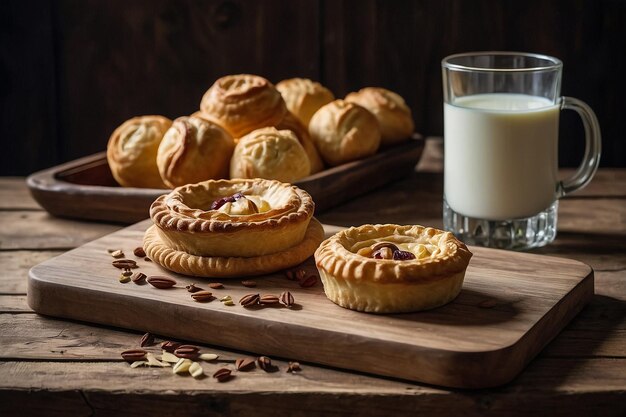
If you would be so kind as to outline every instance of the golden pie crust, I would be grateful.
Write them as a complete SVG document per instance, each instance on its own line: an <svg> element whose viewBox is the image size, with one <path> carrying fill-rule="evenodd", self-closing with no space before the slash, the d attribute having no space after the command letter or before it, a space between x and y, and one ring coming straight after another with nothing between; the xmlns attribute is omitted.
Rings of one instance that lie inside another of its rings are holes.
<svg viewBox="0 0 626 417"><path fill-rule="evenodd" d="M304 238L315 207L313 200L307 192L289 184L273 180L253 179L236 179L232 180L212 180L180 187L168 194L158 197L150 207L150 216L157 228L156 232L161 242L174 250L197 256L226 257L255 257L273 254L287 250L299 244ZM265 207L256 212L224 212L224 208L211 209L212 203L221 198L236 195L238 192L247 197L241 201L256 200L255 207Z"/></svg>
<svg viewBox="0 0 626 417"><path fill-rule="evenodd" d="M274 126L282 120L287 110L284 100L273 84L263 77L247 74L225 76L217 80L203 96L200 106L202 117L214 121L223 127L236 139L262 127Z"/></svg>
<svg viewBox="0 0 626 417"><path fill-rule="evenodd" d="M334 100L334 95L330 90L320 84L309 79L301 78L291 78L279 82L276 87L281 94L289 111L295 115L302 123L307 128L314 113L320 108Z"/></svg>
<svg viewBox="0 0 626 417"><path fill-rule="evenodd" d="M412 312L435 308L452 301L460 292L466 270L472 254L465 245L448 232L421 226L388 225L365 225L344 230L325 240L315 252L315 260L328 298L340 306L359 311L378 313ZM389 242L416 255L414 260L376 259L356 252L367 253L369 247L380 242Z"/></svg>
<svg viewBox="0 0 626 417"><path fill-rule="evenodd" d="M157 152L163 136L172 124L171 120L165 117L157 115L135 117L128 120L118 127L111 135L107 145L107 158L108 164L114 177L119 184L125 187L154 188L167 188L160 176L156 161Z"/></svg>
<svg viewBox="0 0 626 417"><path fill-rule="evenodd" d="M235 148L230 164L230 178L258 178L273 179L290 183L310 175L310 160L305 150L292 130L278 130L272 126L253 131L239 140Z"/></svg>
<svg viewBox="0 0 626 417"><path fill-rule="evenodd" d="M411 111L401 96L387 89L374 87L368 87L347 95L345 100L362 106L374 114L380 126L381 134L381 145L390 145L404 141L410 138L414 131L414 122L412 116Z"/></svg>
<svg viewBox="0 0 626 417"><path fill-rule="evenodd" d="M372 155L378 150L381 137L379 125L374 115L363 107L343 100L336 100L319 109L314 115L309 124L309 132L324 161L331 166L335 166Z"/></svg>
<svg viewBox="0 0 626 417"><path fill-rule="evenodd" d="M196 117L179 117L174 122L171 127L165 134L158 150L156 161L161 177L165 183L171 188L182 185L212 179L224 178L228 176L230 160L235 146L232 137L220 126L210 121Z"/></svg>
<svg viewBox="0 0 626 417"><path fill-rule="evenodd" d="M231 277L267 274L295 266L305 261L315 250L324 238L324 231L322 226L314 217L309 223L303 239L296 245L276 253L251 257L231 257L201 256L191 255L185 252L172 249L161 240L156 226L151 226L147 231L144 237L144 248L148 256L154 261L167 269L181 274L204 277Z"/></svg>

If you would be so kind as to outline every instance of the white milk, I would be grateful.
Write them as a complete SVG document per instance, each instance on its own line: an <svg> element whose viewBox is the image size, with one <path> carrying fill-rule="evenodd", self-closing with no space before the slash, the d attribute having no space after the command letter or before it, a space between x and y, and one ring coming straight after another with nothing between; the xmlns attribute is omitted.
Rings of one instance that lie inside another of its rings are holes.
<svg viewBox="0 0 626 417"><path fill-rule="evenodd" d="M531 217L546 209L555 201L557 178L557 151L559 106L544 98L519 94L496 93L468 96L456 99L453 105L444 104L445 167L444 190L446 201L453 210L463 215L482 219L497 220Z"/></svg>

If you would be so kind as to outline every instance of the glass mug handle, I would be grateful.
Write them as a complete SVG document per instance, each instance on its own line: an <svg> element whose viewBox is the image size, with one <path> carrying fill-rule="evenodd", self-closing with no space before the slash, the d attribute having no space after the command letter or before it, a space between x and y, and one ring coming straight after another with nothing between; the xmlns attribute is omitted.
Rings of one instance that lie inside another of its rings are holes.
<svg viewBox="0 0 626 417"><path fill-rule="evenodd" d="M576 111L582 119L585 132L585 151L582 163L572 177L560 182L557 187L557 197L560 198L584 187L589 183L597 170L599 165L601 152L601 134L599 124L594 112L587 104L580 100L575 98L564 96L561 103L561 109L568 109Z"/></svg>

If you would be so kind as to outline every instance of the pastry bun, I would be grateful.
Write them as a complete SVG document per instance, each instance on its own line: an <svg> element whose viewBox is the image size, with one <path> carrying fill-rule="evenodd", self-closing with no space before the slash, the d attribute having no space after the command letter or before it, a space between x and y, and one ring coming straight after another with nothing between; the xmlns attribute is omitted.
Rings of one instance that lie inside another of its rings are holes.
<svg viewBox="0 0 626 417"><path fill-rule="evenodd" d="M292 113L288 111L283 119L276 127L279 130L291 130L296 136L306 152L309 158L311 169L310 175L316 173L324 169L324 164L318 151L310 137L308 130Z"/></svg>
<svg viewBox="0 0 626 417"><path fill-rule="evenodd" d="M117 128L110 137L107 146L107 160L112 173L115 179L121 186L128 187L153 188L167 188L162 180L157 167L156 158L159 145L165 133L172 126L172 121L165 117L157 115L147 115L129 119Z"/></svg>
<svg viewBox="0 0 626 417"><path fill-rule="evenodd" d="M268 126L274 126L282 120L287 110L283 98L276 88L267 80L260 76L245 74L225 76L217 80L203 96L200 106L202 117L213 121L221 126L229 132L233 138L237 139L257 129Z"/></svg>
<svg viewBox="0 0 626 417"><path fill-rule="evenodd" d="M334 100L334 95L330 90L320 84L309 79L301 78L291 78L280 82L275 86L281 94L287 106L287 109L291 112L302 122L304 126L308 127L310 120L315 112L324 105Z"/></svg>
<svg viewBox="0 0 626 417"><path fill-rule="evenodd" d="M229 163L234 149L234 143L232 137L218 125L210 121L196 117L180 117L174 121L171 127L165 134L158 150L157 161L159 172L164 183L170 187L174 187L210 179L225 178L228 174Z"/></svg>
<svg viewBox="0 0 626 417"><path fill-rule="evenodd" d="M380 126L381 134L381 145L387 145L394 144L409 139L414 130L414 122L412 116L411 111L401 96L389 90L382 88L368 87L355 92L348 94L344 100L355 103L364 107L374 114Z"/></svg>
<svg viewBox="0 0 626 417"><path fill-rule="evenodd" d="M378 122L372 113L359 105L338 99L324 106L315 113L309 125L309 132L324 161L332 167L347 162L373 155L379 147L381 137Z"/></svg>
<svg viewBox="0 0 626 417"><path fill-rule="evenodd" d="M289 130L279 130L271 127L256 130L241 138L235 147L230 166L230 178L258 178L271 179L289 183L293 182L310 174L310 164L308 155L293 132Z"/></svg>

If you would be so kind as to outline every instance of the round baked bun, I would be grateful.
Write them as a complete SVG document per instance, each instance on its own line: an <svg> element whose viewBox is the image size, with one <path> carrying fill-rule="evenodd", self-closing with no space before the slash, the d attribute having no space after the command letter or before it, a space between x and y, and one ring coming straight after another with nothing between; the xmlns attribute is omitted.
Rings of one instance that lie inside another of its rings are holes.
<svg viewBox="0 0 626 417"><path fill-rule="evenodd" d="M168 188L162 180L157 167L157 154L160 143L165 133L172 126L172 121L165 117L157 115L149 115L131 118L115 129L107 144L107 160L113 176L118 183L125 187L154 188Z"/></svg>
<svg viewBox="0 0 626 417"><path fill-rule="evenodd" d="M222 128L218 125L202 118L185 116L175 120L170 128L165 134L158 150L157 161L159 172L164 183L171 188L191 183L196 183L205 180L227 178L230 160L234 147L234 142L231 136Z"/></svg>
<svg viewBox="0 0 626 417"><path fill-rule="evenodd" d="M284 100L273 84L263 77L247 74L227 75L219 79L210 87L203 97L200 106L202 117L213 121L227 130L233 138L237 139L257 129L278 124L283 118L287 110Z"/></svg>
<svg viewBox="0 0 626 417"><path fill-rule="evenodd" d="M230 178L260 178L277 180L286 183L290 183L307 176L310 174L310 164L308 155L293 132L289 130L279 130L271 127L256 130L241 138L235 148L230 165Z"/></svg>
<svg viewBox="0 0 626 417"><path fill-rule="evenodd" d="M280 82L275 86L281 94L287 106L287 109L297 117L305 127L308 127L310 120L315 112L324 105L334 100L334 95L330 90L320 84L309 79L301 78L291 78Z"/></svg>
<svg viewBox="0 0 626 417"><path fill-rule="evenodd" d="M334 166L366 157L375 154L379 147L381 138L379 126L377 121L373 114L364 108L354 103L338 99L320 108L314 115L309 125L309 132L324 161L329 165Z"/></svg>
<svg viewBox="0 0 626 417"><path fill-rule="evenodd" d="M391 145L409 139L414 130L414 123L411 112L409 108L402 97L394 92L383 88L368 87L346 95L345 101L352 102L361 105L374 114L379 124L381 132L381 145Z"/></svg>
<svg viewBox="0 0 626 417"><path fill-rule="evenodd" d="M276 127L279 130L289 130L294 133L308 155L311 166L311 170L310 174L316 173L324 169L324 164L318 151L310 137L308 130L292 113L288 111L283 119Z"/></svg>

